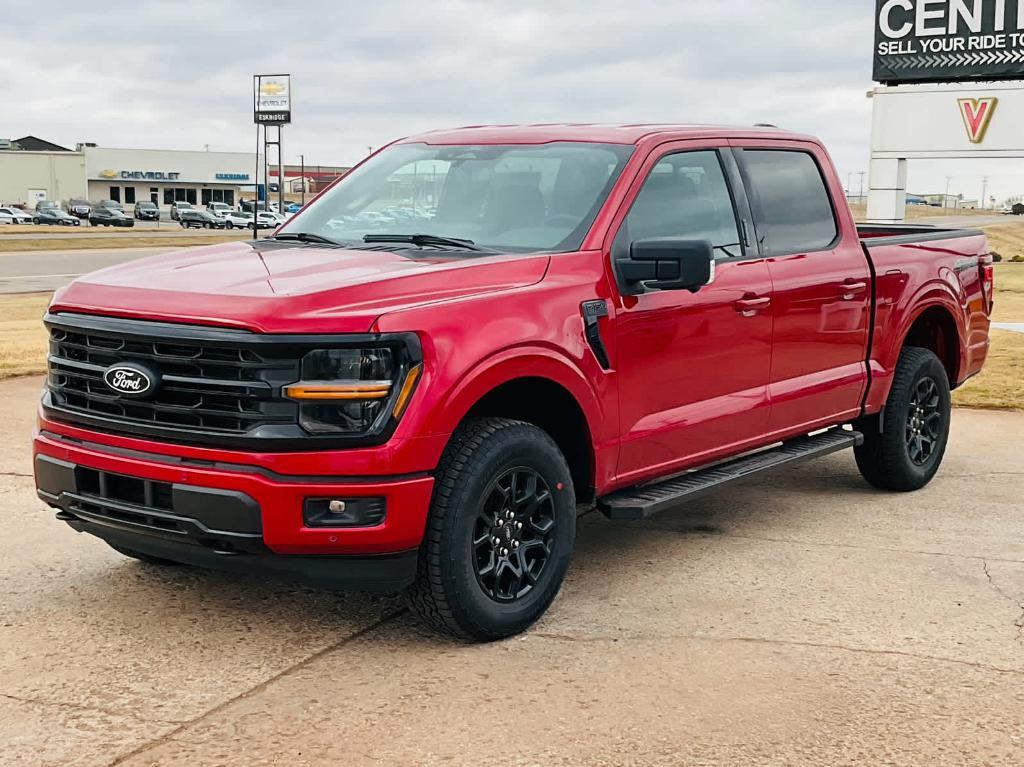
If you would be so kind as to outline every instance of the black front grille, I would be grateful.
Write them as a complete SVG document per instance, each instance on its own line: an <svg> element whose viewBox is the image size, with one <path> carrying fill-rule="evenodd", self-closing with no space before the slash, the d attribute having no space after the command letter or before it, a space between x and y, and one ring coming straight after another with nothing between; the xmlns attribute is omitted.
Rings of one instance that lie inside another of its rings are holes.
<svg viewBox="0 0 1024 767"><path fill-rule="evenodd" d="M47 323L50 331L49 386L53 406L64 411L130 424L226 435L244 435L260 427L297 424L297 404L279 395L281 386L298 380L301 350L255 342L254 333L177 325L171 334L165 324L128 321L108 327L71 315L59 315ZM112 364L137 362L160 372L160 382L153 394L144 398L125 397L110 389L103 380L104 373Z"/></svg>

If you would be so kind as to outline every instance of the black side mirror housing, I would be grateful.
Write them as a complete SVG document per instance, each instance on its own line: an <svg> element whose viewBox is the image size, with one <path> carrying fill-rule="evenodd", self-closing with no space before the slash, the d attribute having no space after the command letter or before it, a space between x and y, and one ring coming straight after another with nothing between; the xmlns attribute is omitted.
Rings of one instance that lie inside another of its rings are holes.
<svg viewBox="0 0 1024 767"><path fill-rule="evenodd" d="M628 286L640 285L663 290L688 290L694 293L710 282L713 276L714 251L710 241L673 238L658 238L634 241L630 247L630 258L618 262L621 277Z"/></svg>

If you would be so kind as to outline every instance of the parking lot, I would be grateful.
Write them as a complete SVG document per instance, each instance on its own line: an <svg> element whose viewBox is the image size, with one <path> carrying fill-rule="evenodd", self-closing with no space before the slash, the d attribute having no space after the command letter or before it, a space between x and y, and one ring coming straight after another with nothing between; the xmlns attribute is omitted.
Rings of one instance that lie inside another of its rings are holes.
<svg viewBox="0 0 1024 767"><path fill-rule="evenodd" d="M846 453L727 491L641 524L609 523L595 513L582 518L569 582L545 619L522 637L486 646L449 643L422 632L396 599L332 594L287 584L251 581L183 568L163 569L136 563L61 524L33 495L29 441L39 377L0 382L0 411L8 437L0 446L0 733L4 765L531 764L1020 764L1024 754L1024 478L1018 447L1024 437L1024 414L957 410L949 456L937 480L921 493L898 497L867 489Z"/></svg>

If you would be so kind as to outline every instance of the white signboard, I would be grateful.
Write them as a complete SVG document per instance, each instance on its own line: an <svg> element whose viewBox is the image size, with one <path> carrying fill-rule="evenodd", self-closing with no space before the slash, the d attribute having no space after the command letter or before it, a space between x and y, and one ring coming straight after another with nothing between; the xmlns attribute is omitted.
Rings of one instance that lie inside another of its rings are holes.
<svg viewBox="0 0 1024 767"><path fill-rule="evenodd" d="M274 124L286 124L291 122L291 102L290 75L284 74L277 75L257 75L254 79L255 86L254 103L254 119L255 123Z"/></svg>

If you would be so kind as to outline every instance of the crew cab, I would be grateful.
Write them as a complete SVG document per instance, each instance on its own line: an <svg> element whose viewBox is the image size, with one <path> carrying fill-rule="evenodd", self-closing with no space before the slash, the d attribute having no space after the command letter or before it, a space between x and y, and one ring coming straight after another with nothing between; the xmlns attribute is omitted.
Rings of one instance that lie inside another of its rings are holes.
<svg viewBox="0 0 1024 767"><path fill-rule="evenodd" d="M988 351L994 276L985 236L979 231L909 226L856 226L826 150L816 139L769 128L550 125L479 127L430 133L393 142L335 183L268 238L164 254L97 271L57 292L45 320L50 336L49 370L34 441L37 494L73 529L96 535L127 556L158 564L185 563L240 572L278 572L341 588L400 591L429 625L458 637L487 641L530 627L554 600L570 563L578 509L595 507L612 519L640 519L751 475L849 448L873 487L903 492L924 488L940 467L949 434L950 391L981 370Z"/></svg>

